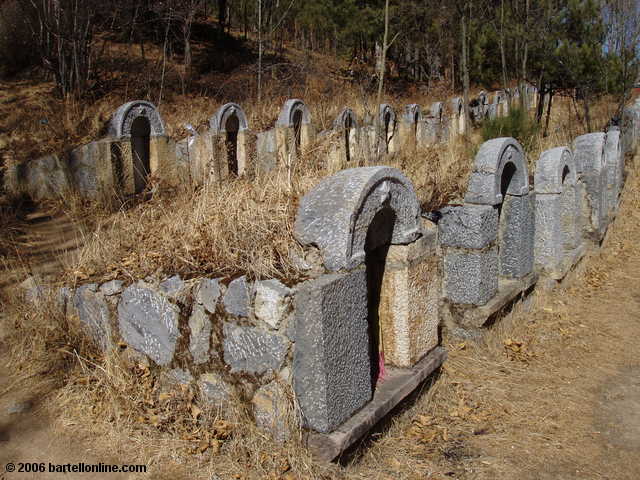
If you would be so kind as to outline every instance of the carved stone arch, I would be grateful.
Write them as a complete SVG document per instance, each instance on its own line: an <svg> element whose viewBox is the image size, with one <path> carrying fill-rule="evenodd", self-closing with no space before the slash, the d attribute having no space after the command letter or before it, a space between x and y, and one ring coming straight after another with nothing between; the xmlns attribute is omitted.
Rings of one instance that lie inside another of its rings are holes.
<svg viewBox="0 0 640 480"><path fill-rule="evenodd" d="M421 116L421 107L417 104L410 104L405 106L403 117L404 121L411 124L420 122Z"/></svg>
<svg viewBox="0 0 640 480"><path fill-rule="evenodd" d="M294 126L296 114L300 116L302 124L311 124L311 118L309 109L303 101L298 99L288 99L285 103L280 113L277 121L277 125L283 127L292 127Z"/></svg>
<svg viewBox="0 0 640 480"><path fill-rule="evenodd" d="M512 176L505 193L515 196L520 196L528 194L529 188L528 171L524 152L521 146L515 139L508 137L503 137L490 140L482 144L474 160L474 169L471 175L465 199L469 203L488 205L500 205L503 200L503 175L507 166Z"/></svg>
<svg viewBox="0 0 640 480"><path fill-rule="evenodd" d="M342 130L348 128L357 128L357 117L355 113L349 107L345 107L336 118L334 121L334 130Z"/></svg>
<svg viewBox="0 0 640 480"><path fill-rule="evenodd" d="M150 130L150 136L165 136L165 129L163 121L155 105L149 102L140 100L135 100L120 106L112 116L109 127L109 135L118 138L131 137L132 126L135 120L141 117L146 118L149 124Z"/></svg>
<svg viewBox="0 0 640 480"><path fill-rule="evenodd" d="M389 167L377 166L347 169L325 179L303 198L298 209L294 230L295 237L302 245L314 245L321 250L325 267L331 271L354 268L365 262L365 244L369 227L377 213L386 208L390 208L395 213L395 222L391 239L391 244L406 244L414 241L420 236L420 205L411 183L399 170ZM377 246L369 243L368 248L374 248Z"/></svg>
<svg viewBox="0 0 640 480"><path fill-rule="evenodd" d="M210 130L214 133L226 132L227 121L234 115L237 117L239 125L238 126L238 131L244 131L248 129L248 122L244 110L237 103L227 103L218 109L215 115L210 120Z"/></svg>
<svg viewBox="0 0 640 480"><path fill-rule="evenodd" d="M561 194L565 185L575 186L577 179L576 167L572 152L568 147L558 147L542 153L536 165L535 180L534 187L536 193L543 194L552 193Z"/></svg>

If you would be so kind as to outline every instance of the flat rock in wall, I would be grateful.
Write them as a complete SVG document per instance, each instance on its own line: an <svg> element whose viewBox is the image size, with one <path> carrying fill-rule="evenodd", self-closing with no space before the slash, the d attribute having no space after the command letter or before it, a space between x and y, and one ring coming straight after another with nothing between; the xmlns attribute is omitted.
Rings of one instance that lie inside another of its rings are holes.
<svg viewBox="0 0 640 480"><path fill-rule="evenodd" d="M122 294L118 307L118 317L121 336L131 346L138 351L147 355L159 365L168 365L173 358L177 340L179 336L178 322L179 318L179 310L177 306L173 305L163 293L155 290L143 282L139 282L128 287Z"/></svg>
<svg viewBox="0 0 640 480"><path fill-rule="evenodd" d="M221 292L219 281L218 279L209 279L205 278L201 280L196 288L196 294L195 299L197 303L201 305L210 313L215 313L216 308Z"/></svg>
<svg viewBox="0 0 640 480"><path fill-rule="evenodd" d="M242 372L261 375L270 369L275 371L281 368L289 346L289 341L284 337L270 333L255 327L249 327L239 326L225 321L223 328L224 340L223 339L224 360L231 368L231 373Z"/></svg>
<svg viewBox="0 0 640 480"><path fill-rule="evenodd" d="M223 298L225 309L229 314L241 317L248 317L250 310L250 287L246 280L246 276L243 276L231 281Z"/></svg>
<svg viewBox="0 0 640 480"><path fill-rule="evenodd" d="M228 383L224 381L220 375L216 373L205 373L200 376L198 383L203 400L216 405L223 405L230 400L232 388Z"/></svg>
<svg viewBox="0 0 640 480"><path fill-rule="evenodd" d="M256 283L256 293L254 307L255 316L266 323L273 328L278 328L284 317L290 308L290 302L291 290L279 281L274 279L262 281Z"/></svg>
<svg viewBox="0 0 640 480"><path fill-rule="evenodd" d="M97 292L97 284L89 284L79 287L76 291L73 297L73 304L80 320L87 328L88 332L102 349L106 349L110 345L112 335L110 323L110 312L104 296L101 292Z"/></svg>
<svg viewBox="0 0 640 480"><path fill-rule="evenodd" d="M210 340L212 327L211 322L203 306L196 304L189 319L190 337L189 349L193 359L194 363L199 364L206 363L209 359Z"/></svg>
<svg viewBox="0 0 640 480"><path fill-rule="evenodd" d="M257 427L270 434L273 439L279 442L285 442L289 437L288 418L288 398L283 386L274 380L257 391L252 400L253 410Z"/></svg>

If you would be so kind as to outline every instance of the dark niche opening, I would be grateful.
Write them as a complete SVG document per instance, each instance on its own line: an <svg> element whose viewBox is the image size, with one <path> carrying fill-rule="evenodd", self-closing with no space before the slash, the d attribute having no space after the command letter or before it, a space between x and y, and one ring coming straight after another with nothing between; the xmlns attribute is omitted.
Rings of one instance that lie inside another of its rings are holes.
<svg viewBox="0 0 640 480"><path fill-rule="evenodd" d="M563 169L562 176L562 183L564 186L566 179L570 172L569 168L566 164Z"/></svg>
<svg viewBox="0 0 640 480"><path fill-rule="evenodd" d="M226 144L227 158L229 174L238 176L239 170L238 172L237 144L239 128L240 124L238 116L234 113L229 116L225 124L226 137L225 140Z"/></svg>
<svg viewBox="0 0 640 480"><path fill-rule="evenodd" d="M370 370L372 391L374 391L384 367L384 353L382 345L380 318L389 307L381 301L384 275L388 251L391 244L393 232L396 220L396 215L392 208L385 206L374 217L368 229L365 244L365 261L367 280L369 343Z"/></svg>
<svg viewBox="0 0 640 480"><path fill-rule="evenodd" d="M384 115L385 138L385 143L388 148L389 140L389 131L391 124L391 113L387 110Z"/></svg>
<svg viewBox="0 0 640 480"><path fill-rule="evenodd" d="M295 150L298 155L300 152L301 140L302 118L302 110L296 110L293 115L293 119L294 139Z"/></svg>
<svg viewBox="0 0 640 480"><path fill-rule="evenodd" d="M151 129L149 120L145 117L139 116L132 121L131 130L131 140L133 163L134 189L135 193L141 193L146 187L148 178L150 171L150 135Z"/></svg>
<svg viewBox="0 0 640 480"><path fill-rule="evenodd" d="M353 127L353 122L351 116L347 115L344 122L344 136L346 155L346 161L349 162L351 161L351 155L350 136L351 130Z"/></svg>

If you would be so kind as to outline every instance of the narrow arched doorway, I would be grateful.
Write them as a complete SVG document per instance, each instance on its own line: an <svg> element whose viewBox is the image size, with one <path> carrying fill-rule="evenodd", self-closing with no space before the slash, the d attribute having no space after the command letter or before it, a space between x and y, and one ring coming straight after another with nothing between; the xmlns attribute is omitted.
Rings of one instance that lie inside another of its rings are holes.
<svg viewBox="0 0 640 480"><path fill-rule="evenodd" d="M227 160L229 173L237 176L239 172L238 167L238 134L240 126L240 122L238 116L234 113L228 117L225 125L226 137L225 139L227 155Z"/></svg>
<svg viewBox="0 0 640 480"><path fill-rule="evenodd" d="M151 127L148 118L141 116L137 116L133 121L131 125L131 143L133 162L134 192L141 193L146 188L150 169L150 139Z"/></svg>

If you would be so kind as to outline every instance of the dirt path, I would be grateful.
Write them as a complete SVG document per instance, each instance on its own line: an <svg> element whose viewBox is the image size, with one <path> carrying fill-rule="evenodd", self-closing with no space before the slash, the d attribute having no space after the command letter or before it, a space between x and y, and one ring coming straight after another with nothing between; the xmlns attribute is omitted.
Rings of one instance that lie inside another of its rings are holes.
<svg viewBox="0 0 640 480"><path fill-rule="evenodd" d="M51 478L79 479L83 478L114 479L142 478L142 475L114 473L97 474L77 473L49 473L49 464L83 463L88 464L122 464L127 459L116 459L94 451L92 439L73 437L56 428L54 419L47 413L47 405L42 405L43 392L35 393L26 387L17 384L11 375L10 367L0 361L0 480ZM20 233L13 241L14 255L6 262L0 283L0 289L7 291L28 274L35 275L46 281L47 277L60 269L82 242L82 228L63 213L51 210L39 209L26 215L13 226ZM47 473L6 473L6 465L11 462L18 466L19 462L43 464ZM4 341L5 329L4 318L0 312L0 358L6 357L8 348Z"/></svg>

